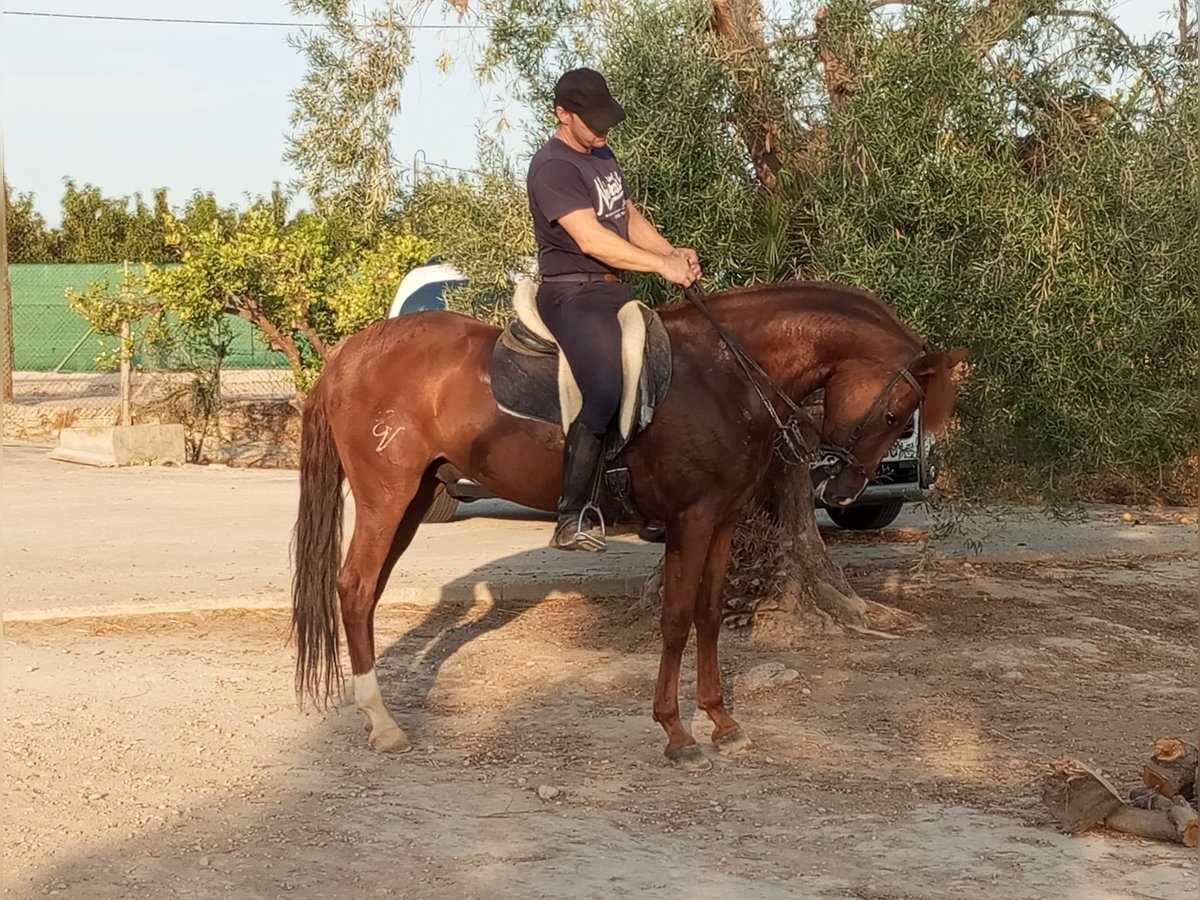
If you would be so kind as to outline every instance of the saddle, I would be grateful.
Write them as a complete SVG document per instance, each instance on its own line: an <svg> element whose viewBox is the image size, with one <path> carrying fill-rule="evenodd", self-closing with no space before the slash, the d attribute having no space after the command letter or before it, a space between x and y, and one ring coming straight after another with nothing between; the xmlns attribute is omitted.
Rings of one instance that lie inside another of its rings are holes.
<svg viewBox="0 0 1200 900"><path fill-rule="evenodd" d="M521 279L514 290L513 305L516 317L506 325L495 345L491 363L491 390L500 409L509 414L560 425L565 433L582 409L582 396L569 365L537 311L535 283ZM618 415L605 443L605 483L624 520L637 512L632 507L628 473L621 455L632 439L652 421L655 411L666 397L671 377L671 349L667 332L657 314L635 299L621 308L617 315L621 327L623 389Z"/></svg>

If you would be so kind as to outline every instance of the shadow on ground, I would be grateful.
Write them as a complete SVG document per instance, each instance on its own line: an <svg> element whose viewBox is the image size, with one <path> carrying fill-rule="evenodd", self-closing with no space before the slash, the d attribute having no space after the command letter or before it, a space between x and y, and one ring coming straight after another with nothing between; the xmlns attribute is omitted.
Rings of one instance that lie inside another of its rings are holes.
<svg viewBox="0 0 1200 900"><path fill-rule="evenodd" d="M447 588L433 608L383 607L378 618L380 684L392 711L414 741L415 751L399 758L370 753L355 710L300 715L292 702L285 616L267 612L25 624L8 630L10 805L6 837L13 896L148 897L676 897L682 889L699 898L1068 898L1180 896L1195 860L1169 846L1056 835L1030 798L1046 755L1063 742L1118 759L1169 721L1190 721L1191 699L1162 674L1192 664L1174 618L1139 614L1178 599L1173 592L1098 592L1084 573L1069 584L1030 573L997 581L1011 589L990 594L954 579L887 588L901 572L879 571L858 586L921 615L930 630L898 641L816 638L768 655L740 636L721 640L738 714L761 748L698 777L676 773L661 760L662 735L649 716L657 647L626 653L614 639L626 619L625 601L563 598L536 603L496 599L494 564ZM798 672L791 682L750 691L738 677L763 661L778 661ZM496 562L507 570L537 565L532 553ZM695 703L689 649L682 705ZM469 582L476 602L461 599Z"/></svg>

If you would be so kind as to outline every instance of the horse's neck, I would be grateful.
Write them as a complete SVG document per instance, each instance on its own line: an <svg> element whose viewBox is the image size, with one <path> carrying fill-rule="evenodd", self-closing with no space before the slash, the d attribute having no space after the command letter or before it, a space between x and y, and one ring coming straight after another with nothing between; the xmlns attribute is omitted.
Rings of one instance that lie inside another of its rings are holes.
<svg viewBox="0 0 1200 900"><path fill-rule="evenodd" d="M886 342L889 338L882 323L843 314L817 305L798 304L793 301L769 299L750 303L746 301L721 304L714 312L717 317L780 388L796 401L825 385L837 365L852 353L876 341Z"/></svg>

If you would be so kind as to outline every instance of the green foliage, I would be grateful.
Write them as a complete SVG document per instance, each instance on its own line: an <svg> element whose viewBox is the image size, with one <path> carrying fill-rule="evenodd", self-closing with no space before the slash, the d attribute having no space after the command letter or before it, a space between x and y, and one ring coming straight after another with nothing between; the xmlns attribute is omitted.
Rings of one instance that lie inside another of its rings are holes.
<svg viewBox="0 0 1200 900"><path fill-rule="evenodd" d="M233 336L226 316L209 319L184 318L150 292L158 276L153 266L127 269L115 289L108 281L96 282L85 291L67 291L72 310L86 319L97 333L117 339L114 347L102 349L97 361L103 371L115 369L125 360L142 370L172 374L164 380L159 397L144 405L143 412L185 425L187 461L201 462L206 439L216 432L220 408L220 373Z"/></svg>
<svg viewBox="0 0 1200 900"><path fill-rule="evenodd" d="M407 210L415 230L429 237L438 247L442 258L458 267L469 279L469 287L452 291L447 300L451 307L487 320L498 321L506 316L505 307L510 302L513 276L531 269L530 261L535 251L526 193L510 163L492 142L482 141L479 173L474 177L426 178L417 185Z"/></svg>
<svg viewBox="0 0 1200 900"><path fill-rule="evenodd" d="M342 232L339 222L304 211L291 218L276 198L254 202L245 212L208 210L209 221L190 222L168 216L168 240L179 250L181 266L151 272L146 288L188 328L209 328L226 314L241 316L256 325L267 344L286 355L301 391L313 381L327 352L340 338L384 314L402 276L432 255L433 244L408 232L380 232L373 243L361 244Z"/></svg>
<svg viewBox="0 0 1200 900"><path fill-rule="evenodd" d="M5 181L5 209L9 263L48 263L56 261L53 239L44 219L33 207L33 194L13 194L10 186Z"/></svg>
<svg viewBox="0 0 1200 900"><path fill-rule="evenodd" d="M399 200L399 182L391 147L391 131L399 108L403 75L411 54L408 32L398 12L391 6L365 15L346 0L291 0L292 9L303 18L322 18L329 27L305 32L290 42L307 57L307 69L303 85L292 93L294 134L289 138L288 158L302 173L301 182L321 215L342 219L350 227L371 235Z"/></svg>
<svg viewBox="0 0 1200 900"><path fill-rule="evenodd" d="M152 207L146 204L139 193L132 197L106 198L98 187L87 185L80 188L68 178L62 202L62 222L55 235L56 261L72 263L116 262L163 263L173 261L173 255L164 238L163 216L168 208L165 190L155 191Z"/></svg>
<svg viewBox="0 0 1200 900"><path fill-rule="evenodd" d="M220 320L225 313L243 316L258 325L268 343L285 354L299 379L318 365L324 338L332 337L332 312L326 302L332 266L325 222L304 213L291 222L281 222L273 205L261 201L222 224L218 222L209 227L193 228L174 218L168 219L168 239L179 249L182 266L154 273L147 288L178 316L184 326L200 328Z"/></svg>
<svg viewBox="0 0 1200 900"><path fill-rule="evenodd" d="M436 245L402 225L377 230L369 240L342 218L325 218L310 212L288 213L288 199L277 186L269 197L257 199L245 210L220 206L211 194L195 193L179 210L171 211L159 196L156 229L125 230L116 227L123 201L106 202L98 190L68 191L79 255L85 256L104 246L120 246L111 236L124 235L124 246L133 248L136 235L151 235L163 245L161 255L178 264L135 266L118 286L104 282L70 295L71 305L99 334L117 336L123 323L137 323L134 343L106 354L105 364L115 365L122 353L154 361L155 368L215 372L230 340L228 314L251 321L264 343L284 353L302 390L315 376L328 349L341 338L385 314L402 276L434 254ZM96 228L76 228L81 221L99 222Z"/></svg>
<svg viewBox="0 0 1200 900"><path fill-rule="evenodd" d="M971 347L974 363L959 405L961 426L948 450L962 488L984 493L1010 485L1054 493L1076 489L1085 474L1110 469L1141 471L1150 490L1168 491L1157 479L1164 465L1195 452L1195 392L1199 348L1194 298L1200 290L1200 212L1197 207L1195 96L1174 59L1153 46L1136 55L1151 71L1122 79L1120 64L1132 64L1110 42L1111 32L1027 23L1015 40L995 54L995 69L958 40L968 7L961 2L907 11L903 40L858 38L870 67L851 103L829 116L829 154L815 194L814 275L865 285L890 299L905 320L939 344ZM1153 79L1167 86L1165 109L1148 86ZM1131 80L1135 88L1104 93L1105 84Z"/></svg>
<svg viewBox="0 0 1200 900"><path fill-rule="evenodd" d="M352 333L385 315L395 295L398 285L408 271L429 261L437 246L429 240L406 231L394 233L384 233L375 247L366 248L352 260L347 261L346 274L334 288L329 298L335 334L342 335Z"/></svg>
<svg viewBox="0 0 1200 900"><path fill-rule="evenodd" d="M162 308L160 304L146 295L145 288L146 274L135 270L127 271L120 284L114 288L108 280L95 282L85 291L67 291L66 295L74 312L87 320L93 331L102 335L114 336L119 335L124 324L137 322L160 313Z"/></svg>
<svg viewBox="0 0 1200 900"><path fill-rule="evenodd" d="M1170 34L1132 46L1098 8L1064 14L1039 3L1005 7L964 0L876 8L862 0L832 0L817 25L814 6L798 7L792 21L778 26L760 19L765 44L760 53L730 51L711 34L711 2L623 2L493 3L492 43L484 66L509 68L549 134L552 83L566 67L587 63L603 70L629 116L610 136L639 203L671 241L699 248L710 287L801 276L853 282L887 297L906 321L939 345L969 347L973 357L959 408L960 422L946 450L961 490L982 493L1011 487L1048 493L1076 491L1092 473L1111 469L1139 473L1147 490L1168 493L1159 472L1197 451L1195 399L1200 353L1195 297L1200 294L1200 215L1196 149L1200 144L1195 61L1175 52ZM781 108L788 113L773 132L783 167L774 191L760 185L748 150L747 122L767 120ZM653 303L677 295L658 279L642 278L639 292Z"/></svg>
<svg viewBox="0 0 1200 900"><path fill-rule="evenodd" d="M100 188L90 185L79 188L68 178L61 203L62 217L60 227L48 228L44 218L34 210L32 194L9 194L6 208L11 263L106 263L167 264L179 261L178 249L168 241L167 218L172 214L166 191L155 190L152 206L145 203L139 193L132 197L106 197ZM197 192L187 201L178 217L194 229L212 227L219 221L222 227L227 226L234 211L219 207L213 195ZM269 201L276 206L287 204L277 185Z"/></svg>

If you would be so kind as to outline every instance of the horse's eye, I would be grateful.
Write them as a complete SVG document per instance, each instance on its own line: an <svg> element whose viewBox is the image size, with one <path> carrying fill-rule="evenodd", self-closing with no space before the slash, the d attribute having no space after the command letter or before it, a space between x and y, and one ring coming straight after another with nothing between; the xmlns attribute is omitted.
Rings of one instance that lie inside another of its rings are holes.
<svg viewBox="0 0 1200 900"><path fill-rule="evenodd" d="M893 412L889 411L885 413L885 418L886 424L890 427L894 427L897 423L897 417Z"/></svg>

